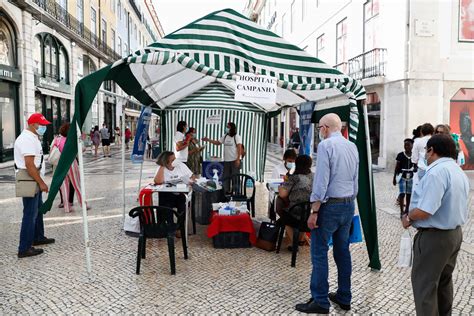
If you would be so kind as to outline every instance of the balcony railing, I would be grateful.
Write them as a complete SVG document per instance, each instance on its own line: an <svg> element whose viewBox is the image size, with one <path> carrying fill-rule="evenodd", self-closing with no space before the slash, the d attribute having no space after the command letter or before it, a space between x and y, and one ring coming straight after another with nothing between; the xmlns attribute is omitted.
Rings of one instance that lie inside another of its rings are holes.
<svg viewBox="0 0 474 316"><path fill-rule="evenodd" d="M67 28L81 37L89 44L95 48L99 51L103 53L113 61L120 59L121 55L117 53L114 49L109 46L104 42L103 42L81 22L72 15L64 8L59 5L55 0L32 0L33 2L53 17L54 17L57 22L63 25Z"/></svg>
<svg viewBox="0 0 474 316"><path fill-rule="evenodd" d="M385 76L386 72L386 59L387 49L376 48L350 59L346 62L341 63L334 66L335 68L344 73L345 73L352 78L358 80L374 77Z"/></svg>

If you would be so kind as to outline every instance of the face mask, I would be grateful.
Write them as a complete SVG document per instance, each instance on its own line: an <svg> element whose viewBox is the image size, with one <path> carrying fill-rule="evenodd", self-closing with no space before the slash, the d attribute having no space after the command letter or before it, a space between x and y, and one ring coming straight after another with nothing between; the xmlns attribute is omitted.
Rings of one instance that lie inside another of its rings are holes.
<svg viewBox="0 0 474 316"><path fill-rule="evenodd" d="M325 138L321 130L319 132L319 138L322 142Z"/></svg>
<svg viewBox="0 0 474 316"><path fill-rule="evenodd" d="M47 129L47 127L42 125L40 125L36 131L38 135L43 136Z"/></svg>
<svg viewBox="0 0 474 316"><path fill-rule="evenodd" d="M293 169L294 167L295 169L295 163L293 162L287 162L286 164L286 168L289 170Z"/></svg>
<svg viewBox="0 0 474 316"><path fill-rule="evenodd" d="M226 127L225 129L225 133L228 134L230 132L230 128Z"/></svg>

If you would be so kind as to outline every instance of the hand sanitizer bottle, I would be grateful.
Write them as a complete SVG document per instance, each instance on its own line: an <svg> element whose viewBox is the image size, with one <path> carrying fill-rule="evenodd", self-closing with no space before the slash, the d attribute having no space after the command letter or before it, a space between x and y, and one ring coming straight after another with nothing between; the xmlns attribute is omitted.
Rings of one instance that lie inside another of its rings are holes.
<svg viewBox="0 0 474 316"><path fill-rule="evenodd" d="M217 169L213 169L213 174L214 172L213 179L214 183L215 181L216 189L219 189L219 180L218 171Z"/></svg>

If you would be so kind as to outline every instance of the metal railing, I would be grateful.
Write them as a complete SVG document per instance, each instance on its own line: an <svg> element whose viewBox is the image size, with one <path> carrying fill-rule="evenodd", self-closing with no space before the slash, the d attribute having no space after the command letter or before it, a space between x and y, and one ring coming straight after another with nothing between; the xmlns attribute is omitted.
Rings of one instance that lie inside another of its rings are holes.
<svg viewBox="0 0 474 316"><path fill-rule="evenodd" d="M99 51L103 53L113 61L120 59L121 55L116 52L115 50L99 39L97 35L92 32L92 31L83 25L85 24L78 20L72 15L64 8L59 5L55 0L31 0L42 9L55 18L56 21L72 31L84 39L87 43L91 45Z"/></svg>
<svg viewBox="0 0 474 316"><path fill-rule="evenodd" d="M385 76L386 68L386 59L387 49L380 48L376 48L350 59L346 62L339 63L333 67L346 74L352 78L358 80L374 77Z"/></svg>

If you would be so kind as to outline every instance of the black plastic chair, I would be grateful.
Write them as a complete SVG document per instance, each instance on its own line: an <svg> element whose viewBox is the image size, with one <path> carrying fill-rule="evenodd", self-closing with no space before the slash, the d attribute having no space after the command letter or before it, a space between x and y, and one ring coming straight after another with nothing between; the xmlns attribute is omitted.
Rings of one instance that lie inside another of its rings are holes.
<svg viewBox="0 0 474 316"><path fill-rule="evenodd" d="M255 195L256 191L255 180L254 178L248 175L244 174L236 174L231 176L227 177L222 180L223 186L225 189L227 183L230 181L230 192L225 192L225 196L227 201L239 201L247 203L247 207L251 212L252 217L255 217ZM250 181L252 184L252 188L247 188L247 181Z"/></svg>
<svg viewBox="0 0 474 316"><path fill-rule="evenodd" d="M276 253L279 253L281 247L283 236L285 230L285 226L289 226L293 228L293 239L292 250L291 267L296 267L296 258L298 250L299 234L302 232L309 232L310 230L307 225L307 221L310 215L311 211L311 202L303 202L292 206L289 210L285 212L283 216L278 219L276 223L279 227L279 233L277 241L277 246Z"/></svg>
<svg viewBox="0 0 474 316"><path fill-rule="evenodd" d="M139 216L140 226L140 232L138 242L138 246L136 272L137 276L140 272L141 259L146 259L146 240L149 238L154 238L158 239L162 238L166 238L168 242L168 248L170 261L171 273L173 276L176 272L175 255L175 250L174 239L178 228L181 232L182 245L185 259L188 259L187 246L184 223L184 217L172 209L167 207L159 206L140 206L130 210L129 215L133 218ZM177 223L174 222L174 218L174 214L178 219Z"/></svg>

